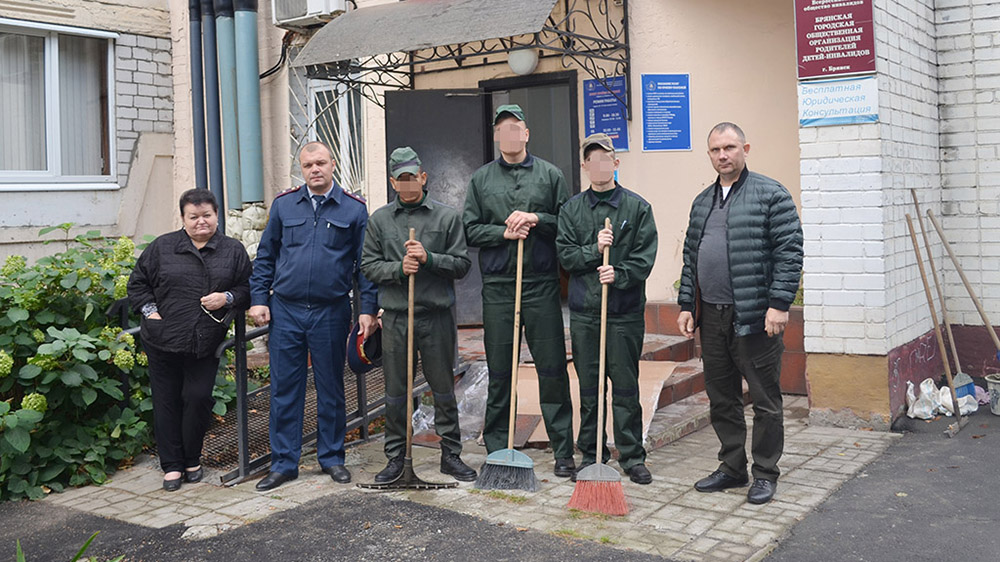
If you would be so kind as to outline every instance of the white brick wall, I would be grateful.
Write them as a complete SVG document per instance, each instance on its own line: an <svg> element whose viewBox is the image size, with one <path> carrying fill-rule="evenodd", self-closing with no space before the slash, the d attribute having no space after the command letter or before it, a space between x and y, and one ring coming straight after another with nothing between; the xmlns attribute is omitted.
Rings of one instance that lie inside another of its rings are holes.
<svg viewBox="0 0 1000 562"><path fill-rule="evenodd" d="M938 0L937 33L941 82L941 137L942 189L940 213L943 226L969 280L994 324L1000 321L1000 201L1000 53L1000 2L980 0ZM970 325L981 325L981 320L947 255L938 262L944 270L949 311L953 322Z"/></svg>
<svg viewBox="0 0 1000 562"><path fill-rule="evenodd" d="M883 354L925 332L930 323L903 216L912 210L909 188L918 189L925 200L938 198L925 196L940 184L937 59L935 37L935 13L932 0L874 0L880 123L873 124L800 129L802 202L806 260L804 281L806 310L805 347L809 353Z"/></svg>
<svg viewBox="0 0 1000 562"><path fill-rule="evenodd" d="M169 39L127 34L121 34L116 41L115 53L117 158L119 185L126 186L134 150L140 133L147 131L160 132L173 132L173 81L171 65L171 43Z"/></svg>

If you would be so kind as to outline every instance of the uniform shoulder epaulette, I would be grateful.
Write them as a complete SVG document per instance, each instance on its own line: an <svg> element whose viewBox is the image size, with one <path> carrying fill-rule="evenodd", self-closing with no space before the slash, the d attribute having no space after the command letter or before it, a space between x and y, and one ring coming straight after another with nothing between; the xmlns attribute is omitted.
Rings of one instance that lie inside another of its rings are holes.
<svg viewBox="0 0 1000 562"><path fill-rule="evenodd" d="M367 205L366 201L363 197L345 189L341 188L344 194L361 203L364 205Z"/></svg>
<svg viewBox="0 0 1000 562"><path fill-rule="evenodd" d="M292 193L298 192L302 187L302 185L298 185L285 190L279 193L275 196L275 199L282 196Z"/></svg>

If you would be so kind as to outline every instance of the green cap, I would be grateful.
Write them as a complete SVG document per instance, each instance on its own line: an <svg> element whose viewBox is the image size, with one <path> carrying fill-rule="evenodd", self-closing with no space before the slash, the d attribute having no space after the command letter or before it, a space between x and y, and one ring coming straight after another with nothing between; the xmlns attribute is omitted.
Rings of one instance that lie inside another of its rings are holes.
<svg viewBox="0 0 1000 562"><path fill-rule="evenodd" d="M604 133L594 133L585 138L581 146L582 149L585 153L589 146L597 146L608 152L613 152L615 151L611 137Z"/></svg>
<svg viewBox="0 0 1000 562"><path fill-rule="evenodd" d="M397 179L402 173L410 173L415 175L419 173L421 169L421 162L416 152L410 146L396 148L390 155L388 165L390 174L392 178Z"/></svg>
<svg viewBox="0 0 1000 562"><path fill-rule="evenodd" d="M506 104L497 107L493 122L494 127L500 119L506 114L514 117L523 122L526 122L522 108L516 104Z"/></svg>

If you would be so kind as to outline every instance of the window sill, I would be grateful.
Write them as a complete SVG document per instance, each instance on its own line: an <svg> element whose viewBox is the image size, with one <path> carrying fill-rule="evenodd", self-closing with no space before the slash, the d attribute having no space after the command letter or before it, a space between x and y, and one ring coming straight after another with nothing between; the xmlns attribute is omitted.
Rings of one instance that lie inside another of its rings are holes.
<svg viewBox="0 0 1000 562"><path fill-rule="evenodd" d="M4 183L0 182L0 192L47 192L70 191L108 191L121 189L121 186L116 182L85 182L75 183L71 182L63 183L56 182L46 183L42 182L34 183Z"/></svg>

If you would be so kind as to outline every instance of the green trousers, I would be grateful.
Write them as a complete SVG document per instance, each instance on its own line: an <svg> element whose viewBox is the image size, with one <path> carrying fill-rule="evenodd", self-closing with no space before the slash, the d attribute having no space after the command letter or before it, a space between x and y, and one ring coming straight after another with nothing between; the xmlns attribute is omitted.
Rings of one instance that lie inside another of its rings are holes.
<svg viewBox="0 0 1000 562"><path fill-rule="evenodd" d="M572 405L566 366L565 337L558 282L554 280L523 284L521 318L526 340L533 358L538 376L540 408L555 459L573 458L572 429ZM508 448L508 436L511 378L515 289L513 284L490 283L483 286L484 339L489 375L488 401L486 409L483 434L488 453Z"/></svg>
<svg viewBox="0 0 1000 562"><path fill-rule="evenodd" d="M458 455L462 450L457 403L454 391L454 369L456 338L456 325L450 309L421 312L415 315L414 345L415 353L419 352L424 377L431 389L434 399L436 432L441 438L442 450ZM406 419L407 355L407 313L386 310L383 314L383 364L386 392L386 433L384 449L386 456L391 459L404 454L407 428L410 421Z"/></svg>
<svg viewBox="0 0 1000 562"><path fill-rule="evenodd" d="M642 411L639 399L638 364L641 353L644 333L644 316L640 313L622 318L609 318L606 348L606 375L611 383L614 441L619 453L619 464L624 470L645 462L646 453L642 443ZM573 312L570 320L573 359L580 385L580 427L576 446L583 452L583 463L593 463L596 459L600 324L600 317ZM603 463L610 459L606 432L603 436ZM603 399L607 413L607 383Z"/></svg>

